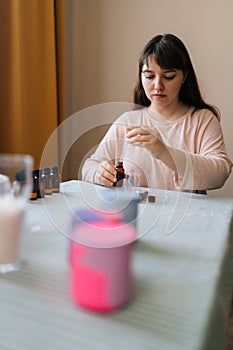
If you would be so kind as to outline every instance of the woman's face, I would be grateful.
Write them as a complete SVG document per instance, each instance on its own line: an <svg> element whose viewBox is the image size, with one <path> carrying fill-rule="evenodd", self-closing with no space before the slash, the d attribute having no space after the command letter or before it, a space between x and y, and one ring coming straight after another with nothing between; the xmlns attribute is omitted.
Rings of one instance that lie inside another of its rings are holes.
<svg viewBox="0 0 233 350"><path fill-rule="evenodd" d="M153 56L148 58L148 65L144 64L142 68L141 79L144 90L147 97L151 102L151 108L156 111L160 112L168 108L176 108L179 102L179 92L182 85L185 79L184 75L182 70L172 69L164 69L159 66Z"/></svg>

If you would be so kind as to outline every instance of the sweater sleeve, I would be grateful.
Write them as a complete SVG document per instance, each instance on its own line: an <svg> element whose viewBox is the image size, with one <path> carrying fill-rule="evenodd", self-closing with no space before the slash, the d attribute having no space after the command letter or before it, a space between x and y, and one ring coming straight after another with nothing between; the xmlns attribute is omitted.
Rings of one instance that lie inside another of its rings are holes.
<svg viewBox="0 0 233 350"><path fill-rule="evenodd" d="M175 161L177 170L174 174L174 180L177 190L190 190L205 191L222 187L229 176L232 168L232 161L228 158L224 142L222 130L219 122L215 116L211 117L207 123L202 126L196 135L197 153L187 152L183 150L175 149L171 149L172 156Z"/></svg>
<svg viewBox="0 0 233 350"><path fill-rule="evenodd" d="M102 161L112 161L114 165L121 158L124 147L125 133L126 127L126 123L122 121L122 118L119 119L113 123L100 143L97 148L94 154L89 158L85 162L82 168L82 180L89 182L94 182L94 176L96 171L98 167Z"/></svg>

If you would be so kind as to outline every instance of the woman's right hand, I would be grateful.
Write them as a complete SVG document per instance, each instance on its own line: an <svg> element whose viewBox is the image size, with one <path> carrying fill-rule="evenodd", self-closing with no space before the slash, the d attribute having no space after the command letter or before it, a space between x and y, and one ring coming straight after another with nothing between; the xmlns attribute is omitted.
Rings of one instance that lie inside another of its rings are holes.
<svg viewBox="0 0 233 350"><path fill-rule="evenodd" d="M112 187L115 182L116 184L117 179L116 178L116 171L114 166L112 162L106 161L102 161L99 165L95 173L94 178L94 183L100 185L102 185L108 187Z"/></svg>

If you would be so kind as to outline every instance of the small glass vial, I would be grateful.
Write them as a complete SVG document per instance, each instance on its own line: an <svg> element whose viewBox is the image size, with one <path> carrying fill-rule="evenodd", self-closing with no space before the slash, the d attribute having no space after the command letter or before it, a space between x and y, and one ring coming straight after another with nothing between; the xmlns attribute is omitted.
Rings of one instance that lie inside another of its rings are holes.
<svg viewBox="0 0 233 350"><path fill-rule="evenodd" d="M113 185L117 187L122 187L123 185L123 181L125 177L125 171L123 166L123 162L121 161L119 161L115 168L117 172L116 176L117 180L117 182Z"/></svg>
<svg viewBox="0 0 233 350"><path fill-rule="evenodd" d="M55 193L59 193L60 191L60 180L61 176L60 178L59 168L57 166L53 166L55 167L52 167L51 175L52 179L52 192Z"/></svg>
<svg viewBox="0 0 233 350"><path fill-rule="evenodd" d="M52 195L52 178L50 173L50 169L51 168L47 167L43 169L42 176L44 180L44 191L45 195Z"/></svg>
<svg viewBox="0 0 233 350"><path fill-rule="evenodd" d="M38 169L37 169L35 170L34 171L34 179L36 180L37 184L37 198L44 198L45 194L45 185L44 178L42 176L42 171Z"/></svg>

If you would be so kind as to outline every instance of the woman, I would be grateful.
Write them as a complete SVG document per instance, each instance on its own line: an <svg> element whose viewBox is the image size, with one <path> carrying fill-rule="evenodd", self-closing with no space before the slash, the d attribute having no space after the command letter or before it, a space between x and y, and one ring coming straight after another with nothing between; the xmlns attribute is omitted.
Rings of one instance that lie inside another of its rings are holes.
<svg viewBox="0 0 233 350"><path fill-rule="evenodd" d="M157 188L172 190L186 190L201 193L223 186L231 171L232 164L227 155L224 143L223 135L219 121L220 117L218 110L204 101L201 95L196 77L187 49L179 38L171 34L157 35L149 41L142 52L139 61L138 79L134 92L135 109L125 113L113 123L93 156L86 161L82 170L83 180L106 186L113 186L116 181L116 173L115 166L117 161L123 161L126 173L132 171L141 172L140 185Z"/></svg>

